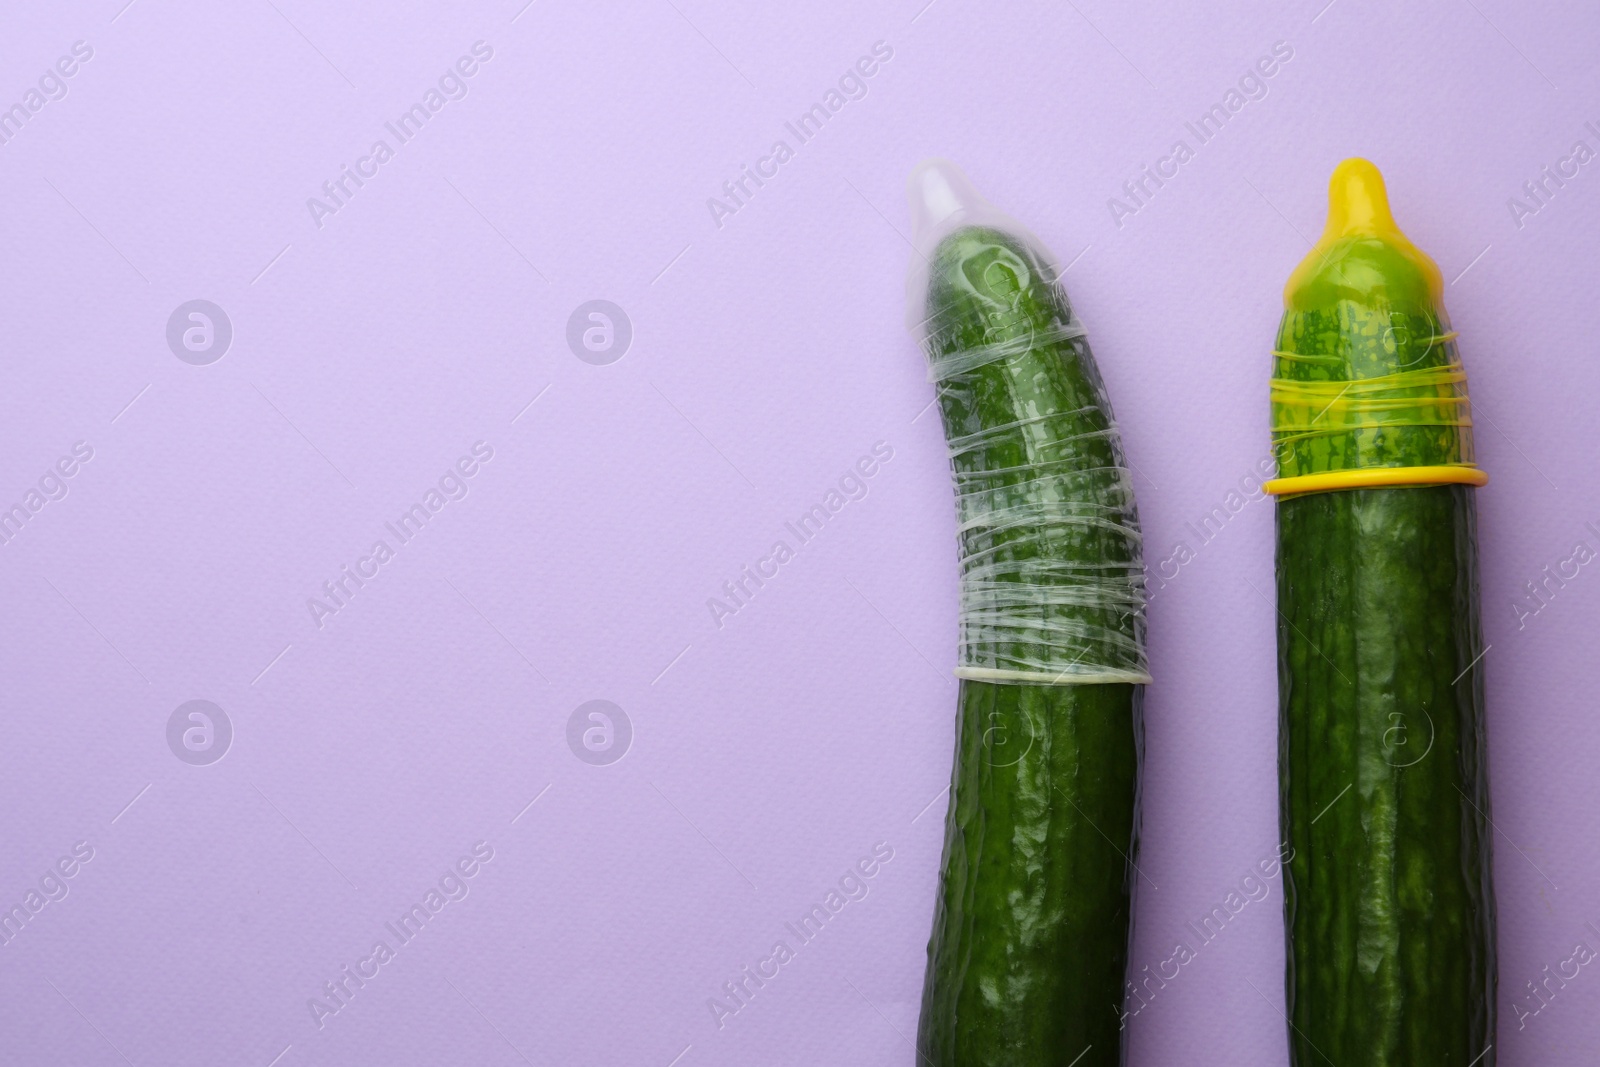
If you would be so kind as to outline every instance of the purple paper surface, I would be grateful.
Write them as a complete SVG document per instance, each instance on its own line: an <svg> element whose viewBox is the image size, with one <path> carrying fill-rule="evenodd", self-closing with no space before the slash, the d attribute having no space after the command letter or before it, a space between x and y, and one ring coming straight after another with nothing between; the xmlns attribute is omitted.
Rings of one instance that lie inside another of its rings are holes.
<svg viewBox="0 0 1600 1067"><path fill-rule="evenodd" d="M8 9L0 35L1 508L21 507L0 542L0 906L24 908L0 945L0 1062L7 1064L911 1064L953 742L956 579L952 496L931 385L904 325L908 170L927 155L948 156L1055 251L1107 382L1133 466L1153 583L1142 852L1133 969L1156 965L1277 846L1272 504L1259 499L1269 359L1284 281L1322 225L1328 173L1349 154L1381 166L1400 226L1439 262L1469 373L1487 487L1479 492L1499 939L1501 1065L1590 1063L1600 1033L1600 978L1570 961L1579 942L1600 951L1600 862L1595 849L1600 501L1594 426L1600 213L1600 17L1584 5L1471 0L1394 10L1367 0L1178 8L1108 4L747 5L681 0L629 4L107 0ZM1128 1019L1133 1063L1286 1063L1279 878ZM833 890L841 904L808 942L787 930ZM782 939L796 949L759 987L747 981Z"/></svg>

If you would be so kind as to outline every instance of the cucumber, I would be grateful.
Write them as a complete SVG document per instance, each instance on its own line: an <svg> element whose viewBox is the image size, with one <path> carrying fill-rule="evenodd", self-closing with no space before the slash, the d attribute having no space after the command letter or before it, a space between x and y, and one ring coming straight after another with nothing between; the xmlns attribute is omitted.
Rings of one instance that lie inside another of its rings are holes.
<svg viewBox="0 0 1600 1067"><path fill-rule="evenodd" d="M1029 1064L1086 1067L1120 1067L1125 1061L1121 1028L1139 826L1139 780L1142 757L1142 686L1127 684L1043 686L960 681L958 734L939 892L930 942L917 1041L920 1063L934 1067Z"/></svg>
<svg viewBox="0 0 1600 1067"><path fill-rule="evenodd" d="M1278 497L1276 528L1280 725L1280 830L1293 855L1284 868L1290 1062L1295 1065L1490 1067L1495 1063L1495 940L1474 488L1466 483L1305 492ZM1333 174L1328 228L1290 280L1276 349L1274 425L1280 475L1286 479L1373 468L1472 469L1471 429L1457 349L1443 308L1438 268L1394 228L1381 178L1369 162L1348 159Z"/></svg>
<svg viewBox="0 0 1600 1067"><path fill-rule="evenodd" d="M1102 1067L1124 1063L1122 1020L1138 840L1144 667L1143 577L1137 518L1125 460L1093 356L1044 252L1013 225L999 224L953 166L927 163L912 178L912 197L927 261L912 272L911 315L933 368L957 492L963 572L959 710L941 878L930 941L917 1043L919 1063L932 1067L1021 1064Z"/></svg>

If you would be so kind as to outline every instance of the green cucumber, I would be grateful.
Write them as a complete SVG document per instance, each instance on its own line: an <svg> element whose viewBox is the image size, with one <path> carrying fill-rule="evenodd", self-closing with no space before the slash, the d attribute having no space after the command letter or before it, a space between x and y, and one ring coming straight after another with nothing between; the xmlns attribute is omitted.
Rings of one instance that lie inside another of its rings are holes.
<svg viewBox="0 0 1600 1067"><path fill-rule="evenodd" d="M1284 869L1290 1062L1298 1067L1331 1064L1367 1067L1494 1067L1495 927L1485 734L1475 489L1461 483L1311 492L1279 497L1276 529L1280 723L1281 830L1292 855ZM1287 478L1374 467L1471 467L1472 455L1464 385L1391 389L1350 384L1410 371L1400 382L1425 381L1430 367L1443 376L1460 361L1442 304L1437 268L1393 227L1381 179L1371 164L1351 159L1334 172L1327 232L1290 281L1277 346L1277 390L1318 389L1330 405L1302 404L1299 417L1274 411L1280 475ZM1350 408L1344 392L1371 400Z"/></svg>
<svg viewBox="0 0 1600 1067"><path fill-rule="evenodd" d="M1142 758L1142 686L1127 684L1044 686L960 681L958 734L942 866L918 1031L919 1062L934 1067L1028 1064L1086 1067L1116 1067L1124 1062L1122 1016L1139 823L1139 775Z"/></svg>
<svg viewBox="0 0 1600 1067"><path fill-rule="evenodd" d="M939 380L938 397L960 502L963 579L963 669L941 879L929 948L917 1048L925 1067L1016 1065L1110 1067L1124 1063L1122 1024L1139 824L1143 681L1142 563L1130 479L1094 359L1044 253L1012 227L959 222L986 218L960 174L944 163L912 176L914 207L923 181L945 195L944 230L928 241L927 264L913 273L912 315ZM1036 614L1019 625L995 625L982 606L1038 602ZM1039 521L1019 528L1002 520L1026 512ZM1104 681L1057 685L1078 672ZM1000 506L986 516L972 501L984 499ZM1106 584L1092 596L1079 596L1087 581ZM1075 660L1061 664L1062 647L1079 649Z"/></svg>

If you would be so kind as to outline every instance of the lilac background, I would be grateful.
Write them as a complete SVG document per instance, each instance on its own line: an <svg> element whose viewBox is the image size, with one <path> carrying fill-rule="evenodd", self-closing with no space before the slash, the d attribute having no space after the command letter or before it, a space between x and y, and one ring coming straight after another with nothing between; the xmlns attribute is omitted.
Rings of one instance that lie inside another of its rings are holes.
<svg viewBox="0 0 1600 1067"><path fill-rule="evenodd" d="M1519 1032L1513 1005L1600 920L1595 828L1597 574L1587 566L1518 630L1522 586L1600 535L1593 426L1600 164L1590 164L1519 227L1506 201L1580 139L1600 149L1600 20L1577 4L1230 3L1205 11L1084 0L991 11L969 0L774 6L692 1L320 5L299 0L98 0L7 9L0 32L0 104L10 106L78 39L95 55L0 153L1 505L10 506L77 440L95 449L68 487L1 550L0 903L10 907L78 840L96 850L68 887L0 951L0 1060L25 1064L910 1063L952 744L955 577L950 489L930 385L902 324L908 224L901 183L919 158L946 154L1058 252L1123 424L1154 567L1182 540L1197 552L1153 601L1143 851L1134 965L1154 964L1276 844L1271 505L1250 502L1202 547L1191 529L1264 454L1267 362L1283 281L1321 225L1327 174L1347 154L1382 166L1400 223L1442 266L1479 417L1484 602L1501 940L1501 1064L1588 1063L1600 1034L1600 978L1585 970ZM1281 897L1277 880L1131 1022L1131 1063L1283 1064ZM478 840L495 850L470 887L320 1030L306 1004ZM895 453L857 500L719 630L705 604L879 440ZM480 439L495 458L321 630L305 604ZM480 38L494 58L320 230L304 205ZM706 1004L879 841L895 858L720 1032ZM744 207L717 227L705 203L770 145L880 39L894 56ZM226 309L236 337L219 363L191 367L167 350L168 314L197 296ZM623 306L636 336L620 362L594 367L567 350L567 316L593 297ZM568 750L567 717L587 699L615 700L636 732L620 763L590 767ZM167 717L190 698L217 702L236 732L220 763L189 767L166 746ZM1209 145L1184 130L1280 40L1294 56ZM1119 229L1106 201L1183 136L1196 157Z"/></svg>

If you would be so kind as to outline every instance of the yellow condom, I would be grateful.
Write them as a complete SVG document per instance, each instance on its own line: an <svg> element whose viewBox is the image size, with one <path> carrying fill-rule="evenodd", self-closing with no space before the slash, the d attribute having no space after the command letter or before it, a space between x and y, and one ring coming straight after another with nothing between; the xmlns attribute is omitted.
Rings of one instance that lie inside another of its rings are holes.
<svg viewBox="0 0 1600 1067"><path fill-rule="evenodd" d="M1431 259L1404 236L1393 219L1381 173L1366 159L1345 159L1330 180L1328 216L1323 235L1288 280L1271 389L1272 435L1281 477L1265 483L1264 491L1277 495L1385 486L1486 483L1488 476L1473 463L1472 424L1466 378L1443 305L1441 273Z"/></svg>

